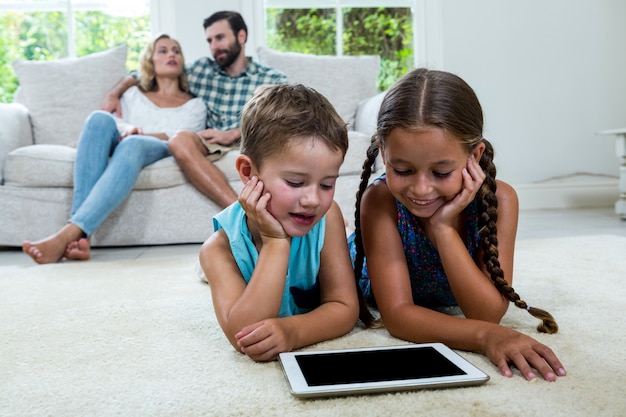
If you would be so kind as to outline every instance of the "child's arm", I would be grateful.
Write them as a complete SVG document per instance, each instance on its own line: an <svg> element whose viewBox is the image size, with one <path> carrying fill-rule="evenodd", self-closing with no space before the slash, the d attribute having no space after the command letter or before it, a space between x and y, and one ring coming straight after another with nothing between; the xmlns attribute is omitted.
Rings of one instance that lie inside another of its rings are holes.
<svg viewBox="0 0 626 417"><path fill-rule="evenodd" d="M200 252L200 262L211 288L212 298L218 321L224 332L235 348L241 351L236 335L246 326L271 317L277 317L282 299L289 260L290 240L278 222L265 209L270 196L263 193L263 185L255 176L244 185L238 200L250 218L258 225L263 223L261 243L257 262L249 282L246 284L237 265L225 232L221 230L211 236L203 245Z"/></svg>
<svg viewBox="0 0 626 417"><path fill-rule="evenodd" d="M363 196L361 215L362 233L372 288L385 326L392 336L417 343L441 342L452 348L485 353L499 368L504 375L512 375L508 363L513 363L527 379L533 379L531 366L537 369L547 380L554 380L555 371L561 375L562 366L551 350L533 339L500 325L480 320L467 319L454 317L415 305L413 300L407 265L401 239L397 231L397 212L393 196L389 192L385 183L379 182L371 186Z"/></svg>
<svg viewBox="0 0 626 417"><path fill-rule="evenodd" d="M278 353L295 349L322 341L338 337L347 333L354 327L358 318L358 302L345 234L345 225L338 205L334 202L326 216L326 230L324 244L321 255L321 264L319 273L321 305L311 312L284 318L264 320L246 327L237 336L243 351L254 360L274 360Z"/></svg>
<svg viewBox="0 0 626 417"><path fill-rule="evenodd" d="M223 230L219 230L210 237L202 246L200 252L200 263L209 283L216 316L221 327L230 342L237 350L241 350L236 335L246 326L269 317L277 317L282 297L286 272L286 262L272 262L271 256L260 256L257 268L264 268L264 273L259 269L258 274L252 277L248 286L244 280L232 254L227 236ZM266 255L274 250L267 245ZM290 249L287 242L287 254Z"/></svg>
<svg viewBox="0 0 626 417"><path fill-rule="evenodd" d="M463 173L463 189L455 199L444 206L424 224L427 234L438 250L447 278L458 304L466 317L498 323L506 312L510 302L495 287L482 261L482 251L480 247L474 260L467 250L465 240L465 219L459 215L475 197L478 190L482 184L485 176L475 159L468 158L467 172ZM514 190L507 184L498 182L497 196L499 200L498 212L497 233L500 266L503 272L505 280L511 285L513 269L513 257L518 211L517 197Z"/></svg>

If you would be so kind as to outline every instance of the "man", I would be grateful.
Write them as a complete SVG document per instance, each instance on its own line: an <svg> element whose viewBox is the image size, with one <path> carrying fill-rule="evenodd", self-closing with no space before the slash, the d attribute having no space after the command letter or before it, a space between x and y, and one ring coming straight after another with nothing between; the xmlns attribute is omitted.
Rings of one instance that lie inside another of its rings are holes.
<svg viewBox="0 0 626 417"><path fill-rule="evenodd" d="M200 58L187 69L189 86L192 93L204 100L208 110L207 129L198 132L180 131L168 140L170 150L189 182L210 199L223 208L237 200L237 194L230 186L226 177L212 162L237 145L240 137L239 119L242 108L258 88L264 85L287 84L287 77L279 71L259 65L245 55L245 44L247 40L247 27L240 13L229 11L219 11L204 20L204 27L207 41L210 47L213 60L207 57ZM109 93L102 106L102 110L120 112L119 98L125 90L136 83L136 79L129 75Z"/></svg>

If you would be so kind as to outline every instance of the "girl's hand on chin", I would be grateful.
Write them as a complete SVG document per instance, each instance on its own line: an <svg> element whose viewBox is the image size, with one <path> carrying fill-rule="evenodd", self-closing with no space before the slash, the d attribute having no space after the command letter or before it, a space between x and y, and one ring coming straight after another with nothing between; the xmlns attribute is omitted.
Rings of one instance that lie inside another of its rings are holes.
<svg viewBox="0 0 626 417"><path fill-rule="evenodd" d="M245 184L239 196L238 200L245 212L249 220L253 222L257 227L262 238L264 237L278 239L284 239L289 237L280 223L267 209L271 196L268 192L264 193L264 184L256 176L252 176Z"/></svg>
<svg viewBox="0 0 626 417"><path fill-rule="evenodd" d="M463 169L462 174L463 181L461 190L454 198L443 205L437 211L430 219L430 223L434 226L439 225L444 225L453 226L455 220L460 214L474 199L481 186L485 179L486 175L475 159L473 155L469 155L466 168Z"/></svg>

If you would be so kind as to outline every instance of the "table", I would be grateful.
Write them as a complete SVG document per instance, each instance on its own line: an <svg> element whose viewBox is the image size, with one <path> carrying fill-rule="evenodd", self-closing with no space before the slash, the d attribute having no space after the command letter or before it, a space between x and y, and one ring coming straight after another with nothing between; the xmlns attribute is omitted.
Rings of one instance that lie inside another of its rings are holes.
<svg viewBox="0 0 626 417"><path fill-rule="evenodd" d="M616 136L615 151L620 163L619 172L619 197L615 204L615 211L621 218L626 220L626 127L617 129L603 130L596 133L600 135L612 135Z"/></svg>

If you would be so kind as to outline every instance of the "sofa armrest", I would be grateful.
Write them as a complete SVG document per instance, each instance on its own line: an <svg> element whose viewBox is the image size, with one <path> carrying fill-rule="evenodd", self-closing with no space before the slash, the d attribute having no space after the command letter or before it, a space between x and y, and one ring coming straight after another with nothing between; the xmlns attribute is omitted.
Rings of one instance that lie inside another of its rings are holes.
<svg viewBox="0 0 626 417"><path fill-rule="evenodd" d="M14 103L0 103L0 126L3 126L0 130L0 173L3 173L4 165L8 153L17 148L33 144L33 138L32 129L30 121L29 113L26 107L20 104Z"/></svg>

